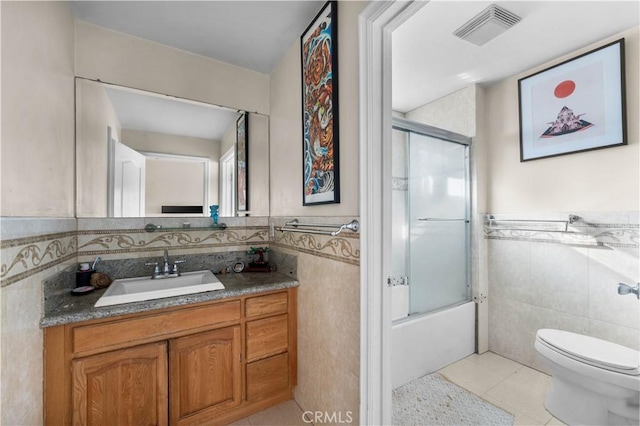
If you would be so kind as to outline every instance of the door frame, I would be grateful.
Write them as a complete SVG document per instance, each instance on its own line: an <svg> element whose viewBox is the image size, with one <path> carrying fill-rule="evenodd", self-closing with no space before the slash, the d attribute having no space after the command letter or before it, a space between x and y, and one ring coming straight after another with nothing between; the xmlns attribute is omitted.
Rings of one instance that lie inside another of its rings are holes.
<svg viewBox="0 0 640 426"><path fill-rule="evenodd" d="M380 1L370 2L358 17L359 45L359 87L360 217L361 225L360 248L361 349L360 358L360 424L391 424L392 416L390 352L391 324L391 306L383 301L390 299L390 288L386 284L386 278L391 272L391 144L383 142L391 140L392 123L391 32L404 22L428 2L412 1Z"/></svg>

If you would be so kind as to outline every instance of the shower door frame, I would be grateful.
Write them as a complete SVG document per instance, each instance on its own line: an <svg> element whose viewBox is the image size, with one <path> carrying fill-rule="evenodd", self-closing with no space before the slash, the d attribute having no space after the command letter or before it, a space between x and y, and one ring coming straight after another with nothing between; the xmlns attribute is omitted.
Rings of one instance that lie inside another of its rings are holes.
<svg viewBox="0 0 640 426"><path fill-rule="evenodd" d="M422 123L398 117L392 117L392 130L396 130L412 133L440 140L465 146L465 222L466 226L465 231L465 250L466 284L467 294L465 300L448 305L440 307L434 310L407 315L407 317L393 321L394 324L415 319L421 316L430 314L457 306L472 301L471 249L472 229L472 202L471 195L472 179L470 166L471 160L470 155L473 139L470 137L447 130ZM413 279L408 271L406 273L409 277L409 296L411 299L411 287ZM407 146L410 146L410 138ZM407 220L407 226L411 226ZM406 202L410 205L410 200ZM409 155L409 149L406 154Z"/></svg>

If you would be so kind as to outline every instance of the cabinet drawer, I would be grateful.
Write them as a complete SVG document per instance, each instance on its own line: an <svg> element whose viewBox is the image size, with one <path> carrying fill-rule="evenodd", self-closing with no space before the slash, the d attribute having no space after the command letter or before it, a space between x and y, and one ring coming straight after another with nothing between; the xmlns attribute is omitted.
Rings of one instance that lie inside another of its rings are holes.
<svg viewBox="0 0 640 426"><path fill-rule="evenodd" d="M240 300L194 308L178 310L170 313L159 314L99 324L76 327L73 330L73 353L80 353L88 351L94 353L105 349L125 345L131 342L152 341L172 334L240 320Z"/></svg>
<svg viewBox="0 0 640 426"><path fill-rule="evenodd" d="M276 393L285 390L289 387L289 370L288 353L279 355L254 362L247 365L246 369L247 391L247 400L251 401L260 399L264 397L271 396Z"/></svg>
<svg viewBox="0 0 640 426"><path fill-rule="evenodd" d="M248 362L283 352L287 350L288 346L288 314L247 322L246 329L246 356Z"/></svg>
<svg viewBox="0 0 640 426"><path fill-rule="evenodd" d="M245 312L246 318L258 317L262 316L283 314L288 312L288 293L283 291L282 293L270 294L270 295L254 297L246 299Z"/></svg>

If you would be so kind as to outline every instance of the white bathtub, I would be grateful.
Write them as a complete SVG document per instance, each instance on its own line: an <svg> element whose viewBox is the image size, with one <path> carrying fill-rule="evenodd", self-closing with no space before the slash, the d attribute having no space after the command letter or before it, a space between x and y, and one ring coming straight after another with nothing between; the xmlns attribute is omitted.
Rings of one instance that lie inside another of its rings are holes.
<svg viewBox="0 0 640 426"><path fill-rule="evenodd" d="M464 302L463 304L448 308L443 310L414 317L409 317L392 325L392 347L391 351L392 375L392 387L395 389L415 379L430 373L459 360L473 353L475 349L475 302Z"/></svg>

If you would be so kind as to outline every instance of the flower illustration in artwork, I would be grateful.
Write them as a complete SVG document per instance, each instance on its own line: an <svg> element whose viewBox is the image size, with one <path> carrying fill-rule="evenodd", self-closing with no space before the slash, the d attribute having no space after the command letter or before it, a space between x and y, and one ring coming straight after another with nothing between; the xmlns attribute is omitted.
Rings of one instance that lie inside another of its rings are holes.
<svg viewBox="0 0 640 426"><path fill-rule="evenodd" d="M593 124L581 118L584 114L584 113L576 115L573 110L564 105L558 114L555 121L549 122L550 126L541 136L543 138L547 138L554 137L585 130L593 126ZM566 80L555 86L554 95L557 99L567 98L575 91L576 85L574 81L570 80Z"/></svg>

